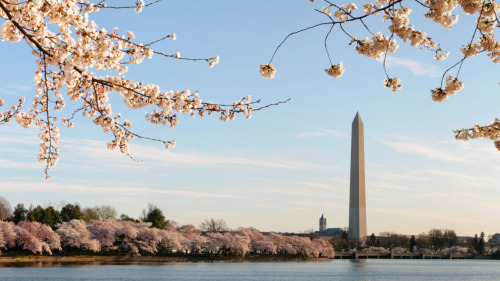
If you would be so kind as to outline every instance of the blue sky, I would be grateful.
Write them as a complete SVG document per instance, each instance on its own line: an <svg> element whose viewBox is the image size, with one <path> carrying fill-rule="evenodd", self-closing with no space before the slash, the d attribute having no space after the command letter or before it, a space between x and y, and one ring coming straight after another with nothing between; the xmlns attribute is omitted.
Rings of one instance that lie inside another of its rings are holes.
<svg viewBox="0 0 500 281"><path fill-rule="evenodd" d="M114 112L120 112L135 124L133 128L142 135L178 141L176 148L168 152L155 143L138 140L131 145L131 154L143 162L136 163L117 151L107 151L105 142L112 139L86 119L80 118L72 129L61 129L61 160L50 172L52 178L46 183L42 165L37 163L38 143L36 128L24 129L14 123L0 126L0 193L14 205L18 203L40 205L78 202L82 207L103 204L115 206L118 212L137 217L149 202L161 207L167 217L181 223L198 225L203 219L224 218L230 227L253 226L264 231L301 231L318 227L318 220L322 213L328 218L328 227L343 227L348 225L348 201L351 121L359 110L365 125L365 144L368 232L393 231L406 234L417 234L433 228L455 229L459 235L471 235L483 231L488 234L498 232L500 154L489 141L479 140L464 142L455 140L451 130L490 122L498 113L500 78L498 68L483 55L466 61L460 77L465 84L465 88L442 104L431 101L429 90L438 87L443 72L460 58L459 47L472 36L471 18L463 16L451 32L421 17L422 10L414 9L412 22L426 31L452 53L446 61L435 62L431 53L401 44L399 51L388 58L388 71L403 80L403 89L396 94L383 87L384 73L380 62L358 55L345 36L335 29L328 42L334 63L342 62L346 70L342 78L333 79L322 71L330 66L322 43L328 28L319 28L293 37L282 46L273 63L278 70L274 79L265 79L258 73L259 64L267 63L276 47L288 33L325 20L315 9L323 6L305 1L171 1L160 4L137 15L130 11L104 11L94 17L96 22L109 30L116 25L122 33L133 29L139 41L148 42L174 32L178 40L161 42L155 48L172 54L179 51L183 57L211 57L219 55L222 62L211 70L205 62L188 62L158 57L130 69L126 76L140 81L159 84L163 90L198 90L204 101L230 103L250 94L254 100L261 99L263 104L292 99L289 103L258 112L248 121L241 117L231 122L222 122L215 118L182 117L176 129L146 124L144 110L132 111L119 104L121 98L114 96ZM34 60L25 45L1 42L0 49L2 95L7 104L21 96L32 97ZM386 33L386 26L378 18L370 23ZM368 36L353 25L350 30L361 38Z"/></svg>

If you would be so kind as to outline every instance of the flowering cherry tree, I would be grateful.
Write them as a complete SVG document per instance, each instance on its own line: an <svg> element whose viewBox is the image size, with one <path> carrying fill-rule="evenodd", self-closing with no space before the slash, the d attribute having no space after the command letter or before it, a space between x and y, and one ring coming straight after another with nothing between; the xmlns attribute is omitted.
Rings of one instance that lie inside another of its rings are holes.
<svg viewBox="0 0 500 281"><path fill-rule="evenodd" d="M81 220L72 220L57 225L55 233L49 226L41 223L21 221L16 225L11 222L0 221L0 250L9 250L19 248L35 253L52 255L54 250L59 251L63 249L72 251L81 250L104 253L127 254L138 256L143 255L155 255L164 253L205 254L245 256L248 253L257 254L255 253L274 255L296 255L306 257L334 256L333 246L325 240L319 239L311 240L307 237L287 236L275 233L262 233L257 230L245 228L224 232L207 232L203 233L192 225L186 225L173 229L161 229L152 227L151 223L124 221L117 221L113 219L101 220L89 225Z"/></svg>
<svg viewBox="0 0 500 281"><path fill-rule="evenodd" d="M109 149L118 149L129 156L128 145L133 138L142 138L163 143L167 149L175 146L175 140L162 140L140 135L132 130L132 123L119 113L113 112L113 107L109 99L112 92L121 95L124 104L133 109L152 108L145 116L146 120L153 124L167 125L173 128L179 123L178 114L198 115L202 118L207 115L216 114L223 121L233 120L237 114L243 114L248 120L252 115L252 111L261 109L271 105L253 108L258 101L251 101L250 95L231 104L225 105L203 102L197 92L171 90L163 92L157 84L146 84L126 78L124 74L128 71L128 67L156 56L182 60L205 61L211 69L220 61L218 56L202 59L182 58L179 52L168 53L160 50L153 49L153 44L166 39L176 40L176 33L165 35L156 41L145 44L136 42L134 32L119 33L117 28L106 30L91 19L91 15L103 9L134 9L137 14L145 7L155 4L161 1L127 0L121 1L122 6L108 6L105 0L93 1L83 0L0 0L0 17L3 22L0 28L0 40L14 43L24 41L32 48L31 54L36 57L37 68L34 74L35 93L31 99L29 108L24 106L25 97L21 97L16 104L10 105L8 110L0 110L0 124L6 123L14 119L23 127L37 126L40 131L40 151L38 155L39 161L45 164L45 175L49 178L48 169L56 165L59 158L59 126L73 127L77 114L90 119L94 124L101 127L104 132L112 135L112 139L107 144ZM77 110L69 112L65 111L67 102L75 103ZM4 101L0 96L0 107L4 106Z"/></svg>
<svg viewBox="0 0 500 281"><path fill-rule="evenodd" d="M334 258L334 251L331 244L327 242L328 241L321 239L317 238L312 240L312 243L319 253L319 256L325 256L330 258Z"/></svg>
<svg viewBox="0 0 500 281"><path fill-rule="evenodd" d="M328 45L328 38L337 32L346 36L350 39L349 45L353 46L358 54L382 61L386 78L383 82L384 86L396 92L402 88L400 77L390 77L385 66L387 54L396 52L399 46L397 39L421 50L425 49L431 52L436 60L443 60L448 56L449 52L442 49L439 43L428 36L426 32L413 25L410 20L413 7L423 8L425 12L423 16L444 28L451 29L458 20L458 13L456 9L460 7L465 14L475 18L474 24L459 50L463 56L443 73L440 86L430 90L432 101L443 102L463 88L464 84L459 78L464 61L483 53L494 63L500 63L500 42L494 37L500 26L500 22L497 15L500 10L500 5L494 0L382 0L340 4L336 1L322 0L308 0L312 2L320 2L315 10L327 20L288 34L275 50L269 62L260 66L260 73L267 78L274 78L276 70L272 63L277 52L286 40L293 35L319 27L324 26L329 27L325 37L324 44L329 66L325 70L326 74L335 78L341 77L345 70L340 58L332 58ZM490 125L482 126L476 124L474 128L455 130L455 138L464 140L479 138L484 138L494 140L495 147L500 151L500 122L496 117ZM368 19L378 17L388 26L386 31L374 31ZM360 35L352 33L353 24L357 31L366 33L370 36L361 40Z"/></svg>
<svg viewBox="0 0 500 281"><path fill-rule="evenodd" d="M44 224L37 222L33 222L21 221L15 228L15 232L17 233L16 244L23 247L23 249L28 250L36 254L45 252L51 255L53 250L61 250L61 241L59 236L48 226Z"/></svg>
<svg viewBox="0 0 500 281"><path fill-rule="evenodd" d="M15 228L16 228L15 224L11 222L1 221L0 222L0 249L8 249L10 248L14 248L16 245L16 235ZM2 253L1 250L0 250L0 254Z"/></svg>
<svg viewBox="0 0 500 281"><path fill-rule="evenodd" d="M71 221L58 224L56 232L60 237L63 246L69 248L79 249L84 250L88 250L96 252L100 251L101 249L99 241L91 238L91 233L88 229L84 221L78 220L71 220Z"/></svg>

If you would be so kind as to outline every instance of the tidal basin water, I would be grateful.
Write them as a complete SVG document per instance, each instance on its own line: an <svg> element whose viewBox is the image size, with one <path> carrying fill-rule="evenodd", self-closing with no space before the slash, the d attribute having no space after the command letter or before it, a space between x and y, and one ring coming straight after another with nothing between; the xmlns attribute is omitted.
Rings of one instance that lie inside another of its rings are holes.
<svg viewBox="0 0 500 281"><path fill-rule="evenodd" d="M488 260L373 260L334 260L322 262L255 262L233 263L136 263L111 264L93 263L82 264L72 263L62 264L58 263L8 264L0 265L0 280L4 281L11 280L80 280L84 281L91 280L201 280L259 280L270 281L281 280L300 281L327 280L368 280L372 281L405 280L441 280L445 281L458 280L500 280L500 261Z"/></svg>

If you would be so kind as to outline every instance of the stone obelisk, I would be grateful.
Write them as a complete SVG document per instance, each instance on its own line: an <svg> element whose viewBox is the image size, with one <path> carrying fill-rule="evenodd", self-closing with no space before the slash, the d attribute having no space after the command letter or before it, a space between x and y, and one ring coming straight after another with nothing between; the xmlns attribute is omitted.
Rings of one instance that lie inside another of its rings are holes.
<svg viewBox="0 0 500 281"><path fill-rule="evenodd" d="M366 225L366 211L365 188L365 173L364 150L364 128L362 120L358 111L355 117L352 124L351 155L350 186L349 218L349 238L353 238L362 242L366 241L367 234Z"/></svg>

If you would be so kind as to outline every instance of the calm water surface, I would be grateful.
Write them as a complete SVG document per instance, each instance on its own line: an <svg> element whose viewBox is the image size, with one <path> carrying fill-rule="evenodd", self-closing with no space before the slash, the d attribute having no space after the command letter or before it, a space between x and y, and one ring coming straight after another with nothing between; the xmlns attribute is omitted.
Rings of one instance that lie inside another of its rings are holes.
<svg viewBox="0 0 500 281"><path fill-rule="evenodd" d="M333 260L326 262L301 262L203 263L135 263L113 264L94 263L90 264L60 263L35 263L23 266L10 267L6 265L0 268L0 280L4 281L13 280L80 280L84 281L95 280L211 280L255 280L272 281L279 280L302 281L325 280L371 280L376 281L405 280L441 280L445 281L466 280L500 280L500 261L482 260L341 260Z"/></svg>

